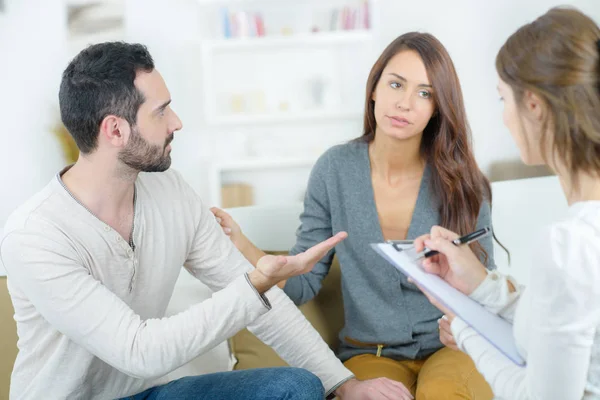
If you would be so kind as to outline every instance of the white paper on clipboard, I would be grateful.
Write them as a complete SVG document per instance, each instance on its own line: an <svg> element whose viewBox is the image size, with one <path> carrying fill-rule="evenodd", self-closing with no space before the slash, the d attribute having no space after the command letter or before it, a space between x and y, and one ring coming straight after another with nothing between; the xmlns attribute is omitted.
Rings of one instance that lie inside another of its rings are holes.
<svg viewBox="0 0 600 400"><path fill-rule="evenodd" d="M486 309L475 301L448 284L438 276L425 272L410 256L408 252L396 250L392 244L386 243L375 243L371 245L374 250L386 259L401 272L411 278L425 289L439 301L458 316L517 365L523 366L527 363L518 352L512 329L512 324Z"/></svg>

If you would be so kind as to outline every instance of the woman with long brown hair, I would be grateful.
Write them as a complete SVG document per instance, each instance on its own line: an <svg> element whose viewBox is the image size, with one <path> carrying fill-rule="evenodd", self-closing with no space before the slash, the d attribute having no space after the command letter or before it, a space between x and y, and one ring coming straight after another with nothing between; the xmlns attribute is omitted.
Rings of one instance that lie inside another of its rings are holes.
<svg viewBox="0 0 600 400"><path fill-rule="evenodd" d="M297 242L291 253L297 254L341 231L348 231L348 238L334 248L342 269L342 291L346 323L341 332L338 355L359 379L385 377L402 382L419 399L487 399L492 397L489 387L465 354L441 345L437 320L443 315L431 305L425 296L400 273L370 249L369 244L386 240L411 240L425 233L438 224L459 232L468 233L479 227L490 226L490 185L478 167L472 152L470 132L458 77L449 54L440 42L431 34L412 32L400 36L385 49L371 70L367 83L363 135L354 141L331 148L318 160L312 171L305 198ZM335 252L331 252L309 273L288 280L282 288L296 304L303 304L315 296L330 267ZM254 265L264 254L246 239L235 222L223 210L213 209L215 214L236 245ZM488 238L473 247L488 268L494 269L492 239Z"/></svg>
<svg viewBox="0 0 600 400"><path fill-rule="evenodd" d="M489 274L469 249L450 245L457 234L435 226L430 235L418 239L416 245L419 249L425 245L442 253L423 263L428 271L439 275L450 284L502 317L514 323L513 331L517 347L527 364L524 368L514 364L465 323L433 300L451 322L451 334L462 350L471 356L498 398L516 400L541 399L574 400L600 399L600 27L589 17L574 8L553 8L542 16L518 29L503 45L496 58L496 67L499 77L498 91L504 103L503 119L519 148L522 160L529 165L548 165L558 176L569 205L566 217L548 226L541 237L532 243L533 254L530 275L530 286L526 289L511 278L494 272Z"/></svg>

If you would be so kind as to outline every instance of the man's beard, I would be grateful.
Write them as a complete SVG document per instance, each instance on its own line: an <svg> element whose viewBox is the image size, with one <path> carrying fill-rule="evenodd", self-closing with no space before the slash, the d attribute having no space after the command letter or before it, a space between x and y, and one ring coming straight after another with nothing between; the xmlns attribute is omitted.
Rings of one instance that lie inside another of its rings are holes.
<svg viewBox="0 0 600 400"><path fill-rule="evenodd" d="M173 139L173 133L165 140L165 144L162 146L153 145L143 138L136 127L132 127L130 139L125 148L119 153L119 160L132 169L143 172L162 172L167 170L171 164L171 160L170 153L166 153L166 148Z"/></svg>

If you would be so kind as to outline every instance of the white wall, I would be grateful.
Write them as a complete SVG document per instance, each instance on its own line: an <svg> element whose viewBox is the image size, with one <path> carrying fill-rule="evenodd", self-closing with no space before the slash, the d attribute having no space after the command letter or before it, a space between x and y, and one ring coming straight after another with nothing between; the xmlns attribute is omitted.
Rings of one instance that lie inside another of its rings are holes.
<svg viewBox="0 0 600 400"><path fill-rule="evenodd" d="M173 146L173 167L178 169L205 201L210 202L211 195L208 177L212 163L233 157L224 148L241 130L253 143L252 148L267 151L267 147L273 148L277 147L274 142L279 138L291 147L297 147L296 154L279 154L279 158L286 157L306 158L311 149L310 140L322 143L323 149L359 135L359 124L352 120L351 130L348 122L338 121L327 124L298 123L246 126L211 127L206 124L203 108L203 92L205 88L202 78L203 67L199 40L210 37L210 23L206 7L201 7L198 0L180 0L165 8L162 0L126 0L126 36L128 40L146 44L154 57L157 68L164 77L173 98L172 106L183 122L184 129L175 135ZM237 62L232 62L229 68L222 68L224 76L233 76L237 68L241 76L248 72L250 63L239 57ZM301 187L310 170L306 168L299 174L295 171L290 171L289 187ZM287 181L280 173L253 175L253 182L263 178L283 184ZM282 188L273 188L272 192L264 193L257 198L281 199L281 192L290 193ZM296 74L283 65L280 74ZM173 24L173 29L155 29L166 23ZM352 132L340 138L340 131ZM135 12L143 7L144 13ZM285 135L280 134L285 128ZM233 70L228 73L224 69Z"/></svg>
<svg viewBox="0 0 600 400"><path fill-rule="evenodd" d="M6 0L5 13L0 19L0 119L1 123L0 132L0 225L3 226L10 212L49 181L63 164L58 145L49 131L58 103L58 87L61 72L64 67L65 15L62 1L28 0Z"/></svg>
<svg viewBox="0 0 600 400"><path fill-rule="evenodd" d="M212 149L212 141L203 132L202 104L200 90L202 90L201 77L200 51L190 43L190 39L202 37L206 32L202 23L196 0L184 0L170 1L168 7L163 0L125 0L126 36L128 41L143 43L148 46L158 69L164 77L173 99L172 108L177 112L183 123L183 130L177 133L173 142L172 166L178 169L188 181L201 195L206 196L207 192L206 173ZM138 12L141 8L145 12Z"/></svg>

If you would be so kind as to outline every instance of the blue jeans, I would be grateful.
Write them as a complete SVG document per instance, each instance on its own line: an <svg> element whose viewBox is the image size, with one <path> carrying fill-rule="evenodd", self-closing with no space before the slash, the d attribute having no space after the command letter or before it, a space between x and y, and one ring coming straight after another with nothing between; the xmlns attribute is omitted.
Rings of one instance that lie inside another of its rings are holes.
<svg viewBox="0 0 600 400"><path fill-rule="evenodd" d="M164 385L152 388L131 397L123 398L123 400L223 400L324 400L324 389L320 380L313 374L303 369L298 368L280 367L225 372L182 378Z"/></svg>

